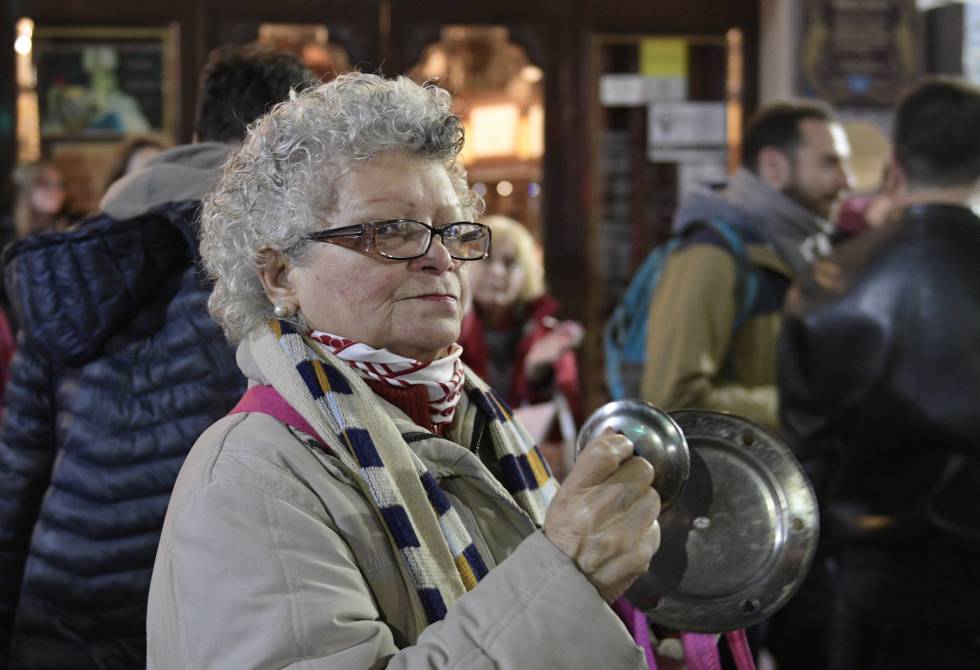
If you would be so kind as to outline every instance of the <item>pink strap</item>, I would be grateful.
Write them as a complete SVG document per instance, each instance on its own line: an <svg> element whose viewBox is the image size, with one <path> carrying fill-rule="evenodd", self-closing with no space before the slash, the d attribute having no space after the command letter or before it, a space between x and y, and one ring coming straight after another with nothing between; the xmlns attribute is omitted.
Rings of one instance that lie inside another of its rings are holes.
<svg viewBox="0 0 980 670"><path fill-rule="evenodd" d="M746 635L745 629L740 629L726 633L726 637L730 651L738 669L739 670L756 670L756 666L754 660Z"/></svg>
<svg viewBox="0 0 980 670"><path fill-rule="evenodd" d="M688 670L721 670L721 663L714 634L687 633L681 634ZM744 628L725 633L731 654L738 670L757 670Z"/></svg>
<svg viewBox="0 0 980 670"><path fill-rule="evenodd" d="M698 633L684 632L680 634L684 650L686 665L689 670L721 670L721 664L715 635Z"/></svg>
<svg viewBox="0 0 980 670"><path fill-rule="evenodd" d="M721 664L715 635L684 632L680 634L685 656L685 664L689 670L721 670ZM649 630L649 622L644 612L631 604L624 596L612 603L612 608L626 625L628 630L635 642L644 652L650 670L657 670L657 664ZM744 629L740 629L725 634L729 648L738 670L757 670Z"/></svg>
<svg viewBox="0 0 980 670"><path fill-rule="evenodd" d="M257 412L266 414L315 438L326 449L327 444L298 412L271 386L258 385L249 388L229 414Z"/></svg>
<svg viewBox="0 0 980 670"><path fill-rule="evenodd" d="M650 637L649 624L646 614L641 610L635 607L623 596L612 603L612 608L624 623L635 642L644 652L650 670L657 670L657 665Z"/></svg>

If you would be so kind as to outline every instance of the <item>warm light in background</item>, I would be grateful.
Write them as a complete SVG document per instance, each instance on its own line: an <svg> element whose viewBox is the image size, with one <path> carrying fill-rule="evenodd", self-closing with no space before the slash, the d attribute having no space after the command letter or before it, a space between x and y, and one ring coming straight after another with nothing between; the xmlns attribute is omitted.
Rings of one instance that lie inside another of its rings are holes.
<svg viewBox="0 0 980 670"><path fill-rule="evenodd" d="M30 54L32 50L32 40L34 25L33 21L26 18L22 18L17 22L16 29L17 36L15 40L14 47L15 51L19 54L25 56Z"/></svg>
<svg viewBox="0 0 980 670"><path fill-rule="evenodd" d="M469 149L469 157L463 157L478 160L483 158L515 156L517 152L520 111L517 105L512 103L500 103L496 104L476 105L471 108L466 125L467 141L466 145Z"/></svg>
<svg viewBox="0 0 980 670"><path fill-rule="evenodd" d="M485 200L485 214L501 214L520 220L537 239L543 238L541 206L542 158L544 151L544 91L545 73L539 65L532 62L523 46L511 38L509 28L501 25L480 26L446 25L440 31L440 39L424 49L417 63L408 71L413 80L419 83L432 80L453 94L453 112L462 119L465 131L465 142L460 156L475 193Z"/></svg>
<svg viewBox="0 0 980 670"><path fill-rule="evenodd" d="M16 64L16 76L18 92L17 101L17 120L18 162L28 162L40 159L40 127L38 103L36 91L36 72L32 59L34 23L30 18L21 18L16 25L16 38L14 44Z"/></svg>
<svg viewBox="0 0 980 670"><path fill-rule="evenodd" d="M728 173L734 173L741 161L742 111L742 101L744 83L743 38L741 30L737 29L731 29L726 34L727 61L726 76L726 106L728 157Z"/></svg>
<svg viewBox="0 0 980 670"><path fill-rule="evenodd" d="M525 81L532 84L540 82L543 78L543 72L540 67L533 65L525 65L520 72L520 77Z"/></svg>
<svg viewBox="0 0 980 670"><path fill-rule="evenodd" d="M544 112L543 105L538 102L529 106L521 119L520 133L518 141L517 156L522 159L534 159L539 158L543 155L544 147Z"/></svg>
<svg viewBox="0 0 980 670"><path fill-rule="evenodd" d="M541 158L544 150L544 107L539 103L532 104L522 110L520 106L514 103L493 103L489 104L473 104L465 120L466 140L463 153L463 159L465 163L486 159L503 158L524 160Z"/></svg>
<svg viewBox="0 0 980 670"><path fill-rule="evenodd" d="M276 50L286 51L298 55L305 65L312 70L315 76L322 81L328 81L338 75L353 69L346 49L341 45L331 41L328 25L318 23L261 23L258 28L258 43Z"/></svg>
<svg viewBox="0 0 980 670"><path fill-rule="evenodd" d="M17 53L21 55L29 55L32 50L32 41L30 36L26 35L20 35L15 39L14 48Z"/></svg>
<svg viewBox="0 0 980 670"><path fill-rule="evenodd" d="M34 23L31 19L23 18L16 23L16 31L17 35L14 45L16 64L16 74L17 84L20 89L33 89L36 85L34 68L32 58Z"/></svg>

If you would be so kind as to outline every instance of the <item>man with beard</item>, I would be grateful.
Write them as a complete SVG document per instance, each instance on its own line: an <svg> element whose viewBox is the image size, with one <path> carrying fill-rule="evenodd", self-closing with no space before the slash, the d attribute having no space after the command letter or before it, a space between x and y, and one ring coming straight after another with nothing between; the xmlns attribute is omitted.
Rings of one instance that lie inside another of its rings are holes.
<svg viewBox="0 0 980 670"><path fill-rule="evenodd" d="M845 134L828 107L814 102L785 102L762 108L750 121L743 141L743 164L723 192L698 191L680 206L674 222L675 233L685 238L681 246L668 259L653 296L649 314L646 363L641 384L641 397L664 409L695 408L732 412L769 427L777 426L776 353L783 299L795 274L806 269L815 258L829 251L830 215L838 196L849 186L849 148ZM709 222L725 224L744 244L749 262L741 262L718 233L707 226ZM755 297L747 306L744 287L750 273L754 273ZM739 310L746 316L736 328Z"/></svg>

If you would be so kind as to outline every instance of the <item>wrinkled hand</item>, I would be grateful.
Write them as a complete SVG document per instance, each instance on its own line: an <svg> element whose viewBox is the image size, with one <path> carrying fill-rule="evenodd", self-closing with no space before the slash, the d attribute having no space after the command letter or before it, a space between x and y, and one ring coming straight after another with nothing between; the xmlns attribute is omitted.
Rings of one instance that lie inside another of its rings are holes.
<svg viewBox="0 0 980 670"><path fill-rule="evenodd" d="M651 558L660 546L660 528L657 521L660 511L660 498L652 484L654 473L652 465L644 459L633 455L633 444L625 437L607 430L584 449L550 505L544 525L544 532L549 539L573 560L606 601L611 602L621 596L638 577L647 570Z"/></svg>
<svg viewBox="0 0 980 670"><path fill-rule="evenodd" d="M570 320L559 322L555 329L543 336L532 344L525 358L525 374L528 379L537 379L544 376L547 372L565 352L575 348L582 342L584 335L584 329L580 323Z"/></svg>

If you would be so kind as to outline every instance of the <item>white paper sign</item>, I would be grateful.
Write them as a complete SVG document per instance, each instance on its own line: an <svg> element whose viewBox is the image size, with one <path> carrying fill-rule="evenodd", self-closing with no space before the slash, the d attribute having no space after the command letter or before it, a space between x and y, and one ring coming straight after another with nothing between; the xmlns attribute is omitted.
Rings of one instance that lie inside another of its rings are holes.
<svg viewBox="0 0 980 670"><path fill-rule="evenodd" d="M648 157L651 162L667 162L700 164L709 163L723 165L727 164L727 152L726 148L682 147L661 147L648 147Z"/></svg>
<svg viewBox="0 0 980 670"><path fill-rule="evenodd" d="M973 83L980 83L980 5L973 3L967 3L964 8L963 29L963 72Z"/></svg>
<svg viewBox="0 0 980 670"><path fill-rule="evenodd" d="M685 102L657 101L649 106L649 115L648 136L652 151L655 147L687 146L723 146L726 142L726 108L724 102Z"/></svg>
<svg viewBox="0 0 980 670"><path fill-rule="evenodd" d="M687 78L682 76L646 76L646 90L648 102L669 101L681 101L687 99Z"/></svg>
<svg viewBox="0 0 980 670"><path fill-rule="evenodd" d="M605 74L600 77L599 88L600 103L604 106L642 106L648 103L645 77L635 74Z"/></svg>
<svg viewBox="0 0 980 670"><path fill-rule="evenodd" d="M653 101L674 101L685 100L687 96L687 78L682 76L647 76L636 74L605 74L600 77L599 88L600 103L604 106L612 107L631 106L643 106Z"/></svg>

